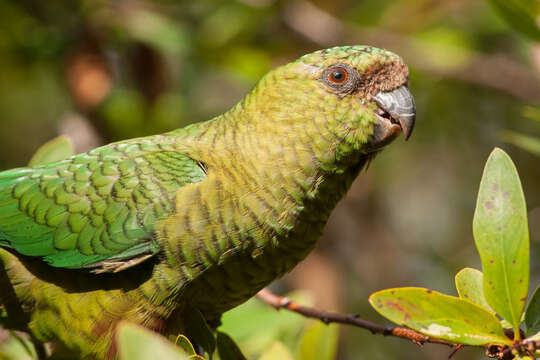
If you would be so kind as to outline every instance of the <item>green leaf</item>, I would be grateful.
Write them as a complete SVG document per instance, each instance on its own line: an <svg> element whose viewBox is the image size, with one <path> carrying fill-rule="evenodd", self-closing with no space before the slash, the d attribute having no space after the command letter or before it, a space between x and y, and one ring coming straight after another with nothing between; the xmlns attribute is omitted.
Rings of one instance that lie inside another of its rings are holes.
<svg viewBox="0 0 540 360"><path fill-rule="evenodd" d="M263 353L259 359L260 360L293 360L293 356L284 344L278 341L276 341L269 346Z"/></svg>
<svg viewBox="0 0 540 360"><path fill-rule="evenodd" d="M471 268L463 268L455 277L455 281L457 290L460 298L468 300L476 304L481 306L487 310L493 312L486 300L484 295L483 288L483 275L481 271Z"/></svg>
<svg viewBox="0 0 540 360"><path fill-rule="evenodd" d="M281 341L286 346L292 349L296 348L298 335L309 321L305 317L293 312L287 311L277 311L255 297L245 303L225 313L222 317L222 325L220 331L225 332L235 339L240 346L243 352L248 358L252 358L262 353L277 340ZM286 293L286 297L290 298L299 303L306 304L313 304L312 296L305 292Z"/></svg>
<svg viewBox="0 0 540 360"><path fill-rule="evenodd" d="M484 279L483 284L484 292L487 302L494 311L513 325L516 335L516 340L519 336L519 326L521 316L527 297L529 278L529 238L525 200L517 171L509 156L500 149L496 148L491 154L486 164L480 186L473 223L473 231L476 245L481 257Z"/></svg>
<svg viewBox="0 0 540 360"><path fill-rule="evenodd" d="M300 340L300 352L297 360L310 360L314 359L323 360L331 360L335 359L337 352L338 326L334 324L327 325L321 322L317 322L307 329L303 334Z"/></svg>
<svg viewBox="0 0 540 360"><path fill-rule="evenodd" d="M29 162L29 166L33 166L42 165L66 159L74 155L74 150L72 142L68 136L62 135L51 140L42 145L35 153Z"/></svg>
<svg viewBox="0 0 540 360"><path fill-rule="evenodd" d="M540 138L533 137L514 132L512 131L506 130L501 133L500 138L504 141L511 144L519 147L535 155L540 156Z"/></svg>
<svg viewBox="0 0 540 360"><path fill-rule="evenodd" d="M27 335L20 335L13 331L8 331L11 336L1 342L0 347L0 359L4 359L8 360L12 359L23 360L30 360L37 359L37 355L33 344Z"/></svg>
<svg viewBox="0 0 540 360"><path fill-rule="evenodd" d="M538 18L540 15L540 3L536 0L490 0L490 3L496 11L511 27L536 41L540 41L540 29L538 25Z"/></svg>
<svg viewBox="0 0 540 360"><path fill-rule="evenodd" d="M369 299L371 305L382 315L399 325L406 326L424 334L434 337L468 345L503 344L511 345L512 341L505 337L501 326L497 317L480 306L468 301L424 288L414 288L399 288L383 290L372 294Z"/></svg>
<svg viewBox="0 0 540 360"><path fill-rule="evenodd" d="M511 329L513 328L512 324L507 321L508 320L502 319L501 318L500 323L504 330L505 329Z"/></svg>
<svg viewBox="0 0 540 360"><path fill-rule="evenodd" d="M212 330L208 326L206 321L200 311L192 306L186 306L184 311L185 331L185 335L194 342L202 347L211 359L216 347L216 342Z"/></svg>
<svg viewBox="0 0 540 360"><path fill-rule="evenodd" d="M536 121L540 122L540 107L532 106L524 106L521 113L525 117L534 121Z"/></svg>
<svg viewBox="0 0 540 360"><path fill-rule="evenodd" d="M181 334L179 335L178 335L175 341L175 344L179 347L188 355L196 355L196 352L192 344L189 339L185 336Z"/></svg>
<svg viewBox="0 0 540 360"><path fill-rule="evenodd" d="M527 330L527 335L530 336L537 333L540 335L540 284L536 289L530 301L525 314L525 322Z"/></svg>
<svg viewBox="0 0 540 360"><path fill-rule="evenodd" d="M244 356L239 348L232 338L226 334L222 332L217 332L217 341L216 339L217 345L218 353L221 360L246 360L245 356Z"/></svg>
<svg viewBox="0 0 540 360"><path fill-rule="evenodd" d="M122 322L118 325L116 335L120 360L145 360L149 359L172 360L187 360L188 356L185 354L176 346L163 337L138 325L126 322Z"/></svg>

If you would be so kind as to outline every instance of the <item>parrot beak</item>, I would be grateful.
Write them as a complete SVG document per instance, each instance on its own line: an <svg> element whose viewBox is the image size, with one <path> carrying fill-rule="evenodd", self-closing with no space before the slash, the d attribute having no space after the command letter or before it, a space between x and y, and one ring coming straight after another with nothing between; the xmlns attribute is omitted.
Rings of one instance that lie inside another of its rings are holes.
<svg viewBox="0 0 540 360"><path fill-rule="evenodd" d="M386 137L390 136L390 142L396 135L394 126L399 126L404 135L406 141L410 136L415 125L416 112L414 99L408 88L404 84L402 86L392 91L386 92L380 92L373 96L374 101L378 107L377 116L380 121L381 129L388 134L378 134ZM377 130L375 134L377 137Z"/></svg>

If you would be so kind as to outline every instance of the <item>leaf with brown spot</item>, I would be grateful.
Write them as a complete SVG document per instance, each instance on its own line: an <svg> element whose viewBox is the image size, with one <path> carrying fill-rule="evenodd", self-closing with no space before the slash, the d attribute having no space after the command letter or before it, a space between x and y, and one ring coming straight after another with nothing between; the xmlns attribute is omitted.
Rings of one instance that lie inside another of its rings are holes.
<svg viewBox="0 0 540 360"><path fill-rule="evenodd" d="M455 283L460 298L468 300L476 304L481 306L490 312L494 313L485 299L483 288L483 275L481 271L471 268L463 268L455 277Z"/></svg>
<svg viewBox="0 0 540 360"><path fill-rule="evenodd" d="M525 200L516 168L508 155L500 149L496 148L491 154L486 164L480 186L473 223L473 230L475 242L482 261L483 283L485 297L492 310L511 323L514 329L518 329L528 291L529 277L529 238ZM488 207L487 202L491 203Z"/></svg>
<svg viewBox="0 0 540 360"><path fill-rule="evenodd" d="M399 325L406 326L426 335L436 338L443 339L456 343L470 345L501 344L513 344L505 335L497 317L482 307L469 301L423 288L411 288L401 288L389 289L377 292L371 295L369 300L372 306L382 315Z"/></svg>

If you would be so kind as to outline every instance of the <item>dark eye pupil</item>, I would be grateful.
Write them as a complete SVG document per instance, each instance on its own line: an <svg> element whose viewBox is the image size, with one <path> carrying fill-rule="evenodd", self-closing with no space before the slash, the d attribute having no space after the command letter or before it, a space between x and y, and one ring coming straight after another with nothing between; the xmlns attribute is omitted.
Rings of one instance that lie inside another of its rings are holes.
<svg viewBox="0 0 540 360"><path fill-rule="evenodd" d="M344 80L345 76L345 73L341 70L334 70L331 75L333 80L336 81L340 81Z"/></svg>

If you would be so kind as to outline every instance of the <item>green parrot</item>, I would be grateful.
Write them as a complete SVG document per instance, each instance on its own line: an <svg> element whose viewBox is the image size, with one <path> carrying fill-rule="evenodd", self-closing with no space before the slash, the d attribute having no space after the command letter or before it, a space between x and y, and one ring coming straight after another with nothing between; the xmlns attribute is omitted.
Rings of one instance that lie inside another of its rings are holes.
<svg viewBox="0 0 540 360"><path fill-rule="evenodd" d="M0 171L0 240L2 323L7 328L25 330L40 342L57 342L82 359L113 359L117 357L114 336L116 325L123 320L135 322L169 337L182 332L186 311L198 310L212 327L217 326L222 313L244 302L270 283L290 270L308 254L321 234L332 210L365 165L401 132L408 138L415 124L415 103L408 89L409 70L400 57L388 51L366 46L347 46L316 51L268 73L249 94L228 112L212 119L163 134L117 142L51 164Z"/></svg>

